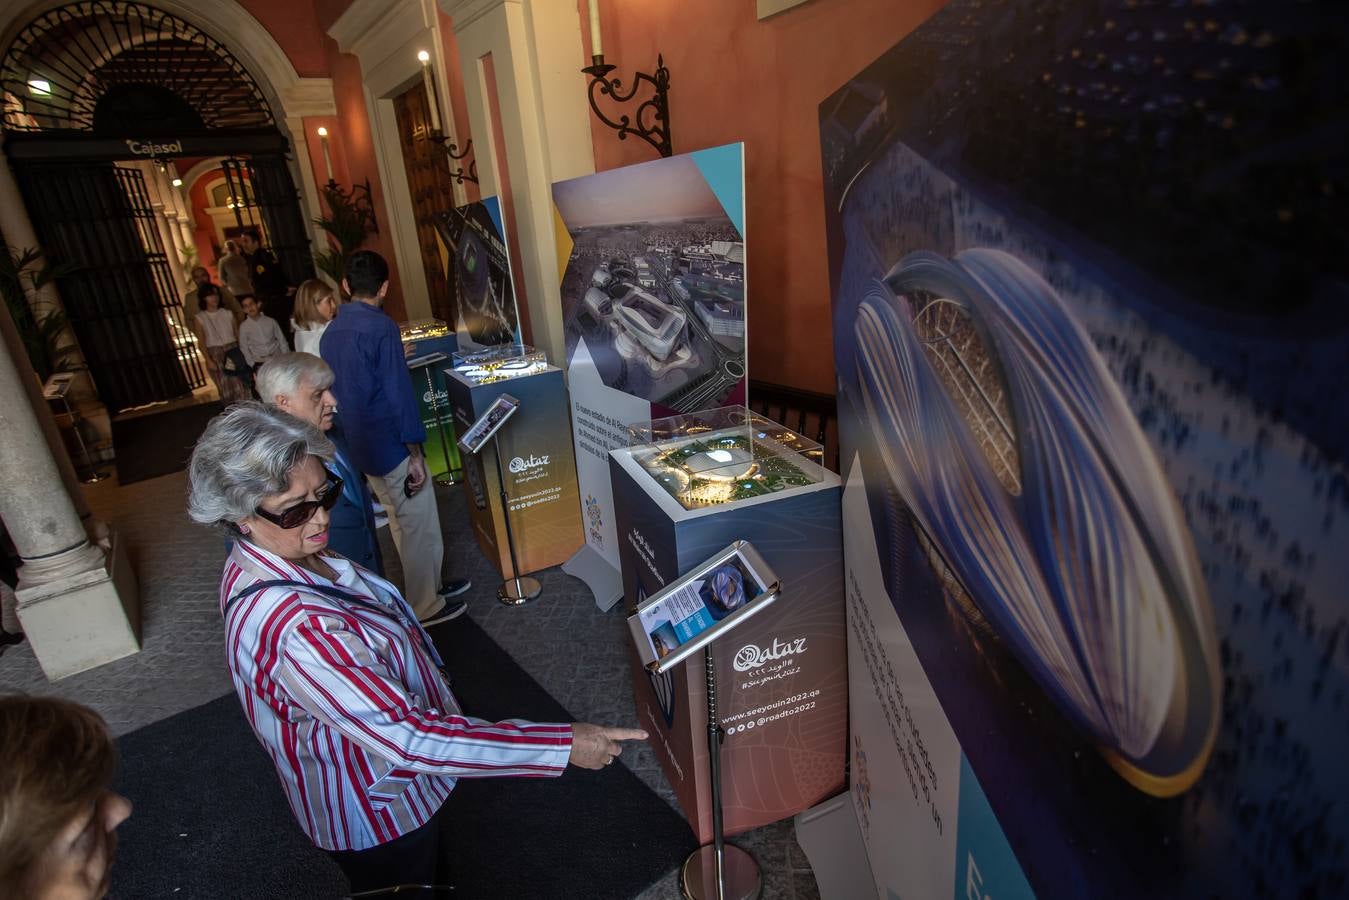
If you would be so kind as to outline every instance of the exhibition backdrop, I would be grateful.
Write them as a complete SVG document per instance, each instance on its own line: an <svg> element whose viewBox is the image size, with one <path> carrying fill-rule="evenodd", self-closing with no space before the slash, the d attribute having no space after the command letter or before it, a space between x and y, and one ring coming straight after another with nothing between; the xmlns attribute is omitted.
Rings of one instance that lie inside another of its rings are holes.
<svg viewBox="0 0 1349 900"><path fill-rule="evenodd" d="M457 322L449 324L456 329L460 353L488 346L521 341L519 319L499 198L488 197L435 216L444 267L455 286Z"/></svg>
<svg viewBox="0 0 1349 900"><path fill-rule="evenodd" d="M615 570L619 563L607 452L627 444L625 425L671 415L744 402L746 384L743 144L734 144L596 174L554 184L555 221L575 448L587 544Z"/></svg>
<svg viewBox="0 0 1349 900"><path fill-rule="evenodd" d="M821 105L842 455L850 652L853 802L881 897L1332 897L1349 890L1349 633L1349 424L1342 397L1349 373L1349 166L1344 4L954 0Z"/></svg>

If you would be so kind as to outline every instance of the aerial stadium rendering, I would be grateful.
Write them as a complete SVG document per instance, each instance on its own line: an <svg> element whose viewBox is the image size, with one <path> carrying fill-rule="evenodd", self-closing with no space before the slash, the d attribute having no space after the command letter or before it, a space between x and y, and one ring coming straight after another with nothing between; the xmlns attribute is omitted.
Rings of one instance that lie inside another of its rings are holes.
<svg viewBox="0 0 1349 900"><path fill-rule="evenodd" d="M555 185L555 202L572 244L561 286L568 358L583 340L604 384L680 412L711 408L726 402L745 379L745 243L692 160L677 157Z"/></svg>

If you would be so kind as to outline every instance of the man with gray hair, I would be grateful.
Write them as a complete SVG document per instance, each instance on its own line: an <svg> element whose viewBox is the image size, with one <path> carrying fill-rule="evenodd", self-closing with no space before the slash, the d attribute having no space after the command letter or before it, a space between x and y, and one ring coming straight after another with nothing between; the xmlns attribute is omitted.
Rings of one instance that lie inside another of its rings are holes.
<svg viewBox="0 0 1349 900"><path fill-rule="evenodd" d="M344 436L335 416L336 402L330 390L334 379L332 370L321 358L307 353L285 353L270 358L257 372L255 386L261 401L320 429L336 448L333 467L343 483L342 496L330 512L328 546L354 562L381 575L383 570L371 505L371 496L363 475L351 463Z"/></svg>

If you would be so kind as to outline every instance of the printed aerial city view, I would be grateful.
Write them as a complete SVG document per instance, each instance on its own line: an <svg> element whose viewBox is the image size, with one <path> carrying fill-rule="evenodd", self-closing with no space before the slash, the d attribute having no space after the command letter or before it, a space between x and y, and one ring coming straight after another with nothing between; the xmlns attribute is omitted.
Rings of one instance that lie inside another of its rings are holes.
<svg viewBox="0 0 1349 900"><path fill-rule="evenodd" d="M604 383L677 413L719 406L728 401L745 376L745 243L691 158L677 157L557 184L554 199L574 243L561 288L568 358L583 339Z"/></svg>

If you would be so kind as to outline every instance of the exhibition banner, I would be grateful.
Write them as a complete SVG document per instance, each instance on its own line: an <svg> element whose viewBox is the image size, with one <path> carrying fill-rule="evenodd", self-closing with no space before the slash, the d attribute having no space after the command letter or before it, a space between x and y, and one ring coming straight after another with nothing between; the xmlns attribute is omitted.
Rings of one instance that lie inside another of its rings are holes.
<svg viewBox="0 0 1349 900"><path fill-rule="evenodd" d="M464 353L487 346L521 342L519 318L500 203L496 196L480 200L434 216L441 247L444 268L455 287L457 321L452 324L457 334L459 352Z"/></svg>
<svg viewBox="0 0 1349 900"><path fill-rule="evenodd" d="M1195 7L1095 0L1052 14L1033 0L953 0L820 106L843 470L853 802L880 897L1329 897L1344 893L1349 832L1345 695L1349 693L1349 423L1338 400L1349 377L1349 235L1344 228L1348 143L1324 135L1347 124L1344 80L1309 59L1343 57L1349 11L1329 2ZM1281 61L1305 60L1296 78Z"/></svg>
<svg viewBox="0 0 1349 900"><path fill-rule="evenodd" d="M624 426L632 422L744 402L746 381L746 333L743 144L734 144L599 173L553 185L555 220L572 419L587 544L615 570L619 565L607 453L628 443Z"/></svg>

